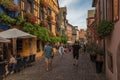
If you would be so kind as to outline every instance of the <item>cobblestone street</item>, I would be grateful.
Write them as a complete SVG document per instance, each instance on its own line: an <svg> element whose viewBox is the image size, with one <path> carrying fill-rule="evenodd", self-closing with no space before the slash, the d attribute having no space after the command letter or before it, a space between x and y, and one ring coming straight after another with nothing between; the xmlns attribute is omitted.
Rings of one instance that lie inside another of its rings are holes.
<svg viewBox="0 0 120 80"><path fill-rule="evenodd" d="M36 60L36 61L33 65L32 67L28 67L17 73L10 75L5 78L5 80L105 80L104 74L103 73L101 74L96 74L95 68L95 64L90 61L89 56L88 54L80 54L79 62L79 66L77 67L73 66L73 61L72 54L65 54L62 61L60 62L59 56L55 56L54 59L53 66L53 70L52 70L48 72L47 73L45 69L44 65L45 67L45 62L43 57L40 58Z"/></svg>

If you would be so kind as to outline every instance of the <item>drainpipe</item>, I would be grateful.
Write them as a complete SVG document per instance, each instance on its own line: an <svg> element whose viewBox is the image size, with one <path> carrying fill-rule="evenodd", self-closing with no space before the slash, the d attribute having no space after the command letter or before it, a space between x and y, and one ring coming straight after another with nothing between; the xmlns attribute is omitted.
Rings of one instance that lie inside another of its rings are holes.
<svg viewBox="0 0 120 80"><path fill-rule="evenodd" d="M104 70L106 73L106 50L105 46L106 48L105 41L105 37L103 41L104 54L104 61L105 59L104 64ZM105 6L106 2L105 1L107 0L103 0L103 20L105 20L105 14L106 8L105 10L106 7Z"/></svg>

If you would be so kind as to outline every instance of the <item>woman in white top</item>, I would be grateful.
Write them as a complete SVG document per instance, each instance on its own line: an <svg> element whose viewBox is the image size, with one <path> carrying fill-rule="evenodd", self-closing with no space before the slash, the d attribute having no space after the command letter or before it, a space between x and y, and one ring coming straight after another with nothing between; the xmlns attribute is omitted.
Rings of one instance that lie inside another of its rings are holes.
<svg viewBox="0 0 120 80"><path fill-rule="evenodd" d="M64 49L63 44L61 44L58 51L59 51L60 57L62 59L64 53Z"/></svg>

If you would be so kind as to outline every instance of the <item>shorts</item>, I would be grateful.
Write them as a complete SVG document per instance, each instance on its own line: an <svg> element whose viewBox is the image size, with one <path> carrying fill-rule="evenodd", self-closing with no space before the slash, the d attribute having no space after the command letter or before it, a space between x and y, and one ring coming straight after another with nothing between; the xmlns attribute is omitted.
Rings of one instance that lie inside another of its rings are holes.
<svg viewBox="0 0 120 80"><path fill-rule="evenodd" d="M49 58L45 57L45 62L47 63L51 63L52 62L52 58L51 57Z"/></svg>
<svg viewBox="0 0 120 80"><path fill-rule="evenodd" d="M79 54L77 53L73 53L73 58L78 60L79 58Z"/></svg>

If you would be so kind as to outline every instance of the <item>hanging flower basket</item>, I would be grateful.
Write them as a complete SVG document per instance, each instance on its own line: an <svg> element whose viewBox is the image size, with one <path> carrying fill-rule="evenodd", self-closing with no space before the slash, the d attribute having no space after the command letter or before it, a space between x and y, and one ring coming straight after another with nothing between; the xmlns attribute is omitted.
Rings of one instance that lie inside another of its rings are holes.
<svg viewBox="0 0 120 80"><path fill-rule="evenodd" d="M24 16L24 17L28 22L32 23L36 23L37 19L34 15L30 13L26 13Z"/></svg>
<svg viewBox="0 0 120 80"><path fill-rule="evenodd" d="M111 22L103 20L104 21L100 21L102 22L96 27L97 34L100 39L102 39L110 35L112 32L114 28L114 26L113 22Z"/></svg>

